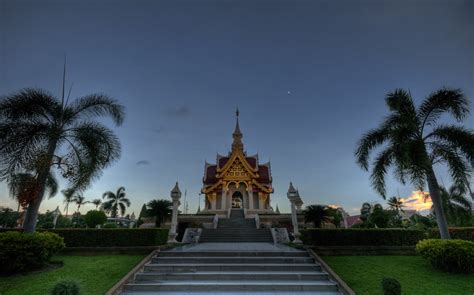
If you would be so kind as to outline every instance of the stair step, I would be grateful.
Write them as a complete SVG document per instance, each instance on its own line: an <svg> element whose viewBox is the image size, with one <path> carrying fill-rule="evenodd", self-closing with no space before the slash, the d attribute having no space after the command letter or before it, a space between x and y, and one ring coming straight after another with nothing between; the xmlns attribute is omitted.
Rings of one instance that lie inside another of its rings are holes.
<svg viewBox="0 0 474 295"><path fill-rule="evenodd" d="M322 271L320 264L249 264L251 263L241 264L232 263L228 264L159 264L147 263L144 267L144 272L153 272L168 273L172 272L177 273L212 271L271 271L275 272L282 271Z"/></svg>
<svg viewBox="0 0 474 295"><path fill-rule="evenodd" d="M164 281L159 283L149 282L138 282L125 285L125 290L138 291L185 291L189 290L202 291L284 291L337 291L337 285L330 281L263 281L244 281L242 282L226 281Z"/></svg>
<svg viewBox="0 0 474 295"><path fill-rule="evenodd" d="M274 264L284 264L282 263L292 264L313 263L313 259L310 257L188 257L184 259L181 257L156 257L152 259L152 263L173 264L197 264L201 263L206 264L227 264L234 263L239 264L250 263L257 264L255 263Z"/></svg>
<svg viewBox="0 0 474 295"><path fill-rule="evenodd" d="M211 251L188 252L174 251L163 251L159 253L159 257L203 257L201 256L210 257L225 257L231 255L234 257L279 257L283 256L298 257L309 257L308 253L304 251L295 251L293 252L279 252L265 251L261 252L251 251L242 251L238 252L228 251L215 252Z"/></svg>
<svg viewBox="0 0 474 295"><path fill-rule="evenodd" d="M328 280L328 274L324 272L312 271L314 272L274 272L268 271L266 272L202 272L194 273L196 272L180 273L138 273L135 277L135 281L152 281L156 282L163 281L186 281L193 280L210 281L214 280L223 281L251 281L258 280L262 281L277 280L283 280L302 281L307 280L311 281L324 280Z"/></svg>

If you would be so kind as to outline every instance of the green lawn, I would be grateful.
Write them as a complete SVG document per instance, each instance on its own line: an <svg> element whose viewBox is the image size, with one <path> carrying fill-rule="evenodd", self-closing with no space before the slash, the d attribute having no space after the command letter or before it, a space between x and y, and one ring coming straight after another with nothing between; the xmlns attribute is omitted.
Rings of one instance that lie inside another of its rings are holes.
<svg viewBox="0 0 474 295"><path fill-rule="evenodd" d="M92 294L102 295L117 282L145 257L143 255L102 255L98 256L56 256L52 260L64 262L64 266L60 268L51 270L24 275L9 277L0 277L0 295L22 295L27 294L32 295L36 294L41 295L49 294L52 288L58 280L69 279L77 281L81 287L81 294Z"/></svg>
<svg viewBox="0 0 474 295"><path fill-rule="evenodd" d="M439 295L459 294L474 295L474 275L454 274L448 274L432 269L431 265L418 256L324 256L323 258L338 275L358 294L382 294L381 281L383 277L391 277L400 281L402 288L402 294L441 294Z"/></svg>

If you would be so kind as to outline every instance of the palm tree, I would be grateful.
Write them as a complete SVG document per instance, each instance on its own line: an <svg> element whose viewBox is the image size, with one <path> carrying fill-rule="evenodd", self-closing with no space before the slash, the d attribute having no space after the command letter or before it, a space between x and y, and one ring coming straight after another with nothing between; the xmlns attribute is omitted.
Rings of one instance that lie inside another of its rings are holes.
<svg viewBox="0 0 474 295"><path fill-rule="evenodd" d="M88 201L86 201L84 196L83 196L79 194L75 196L73 200L77 206L77 212L79 213L80 208L81 206L86 204L90 202Z"/></svg>
<svg viewBox="0 0 474 295"><path fill-rule="evenodd" d="M156 219L155 223L156 227L160 227L163 222L164 222L166 217L170 215L172 212L172 202L168 200L164 199L159 199L161 200L153 200L148 203L147 206L148 209L147 216L152 217L156 217Z"/></svg>
<svg viewBox="0 0 474 295"><path fill-rule="evenodd" d="M100 172L118 158L120 154L120 144L117 138L111 130L101 123L93 120L97 117L110 116L116 125L120 125L124 118L124 108L113 99L103 94L95 94L84 96L69 103L69 98L64 96L65 81L64 74L62 96L58 98L41 89L26 88L0 99L0 181L5 180L9 181L15 174L34 170L36 177L35 192L31 202L28 207L23 226L25 232L33 232L36 227L36 222L39 208L44 196L47 179L52 167L60 170L63 177L70 182L71 186L76 190L84 190L92 180L100 176Z"/></svg>
<svg viewBox="0 0 474 295"><path fill-rule="evenodd" d="M120 187L115 194L113 192L109 191L108 191L104 193L102 199L106 198L108 200L104 202L102 206L105 211L106 212L111 214L109 215L113 218L117 217L119 208L120 208L121 217L125 215L126 207L129 207L131 203L129 199L124 196L126 196L124 187Z"/></svg>
<svg viewBox="0 0 474 295"><path fill-rule="evenodd" d="M367 202L366 202L364 203L363 203L361 208L360 211L360 217L362 221L366 221L368 218L373 209L373 205Z"/></svg>
<svg viewBox="0 0 474 295"><path fill-rule="evenodd" d="M395 176L403 185L408 180L422 190L426 183L433 202L441 238L449 240L449 232L440 194L440 188L433 167L436 163L446 163L454 182L458 185L465 187L469 178L470 165L474 165L474 132L458 125L441 125L436 123L443 113L451 114L459 123L469 114L468 101L461 90L442 88L427 97L417 109L410 93L402 89L398 89L386 95L386 101L390 114L379 127L366 133L358 143L355 153L358 164L365 170L369 170L369 155L378 147L384 148L376 157L372 167L371 182L376 191L385 199L385 177L390 166L394 168Z"/></svg>
<svg viewBox="0 0 474 295"><path fill-rule="evenodd" d="M95 205L97 211L98 207L99 206L102 204L102 201L99 199L95 199L90 202L90 203L94 205Z"/></svg>
<svg viewBox="0 0 474 295"><path fill-rule="evenodd" d="M390 209L394 210L398 213L397 214L401 211L402 212L404 212L403 207L404 207L402 199L400 197L396 197L394 196L390 198L389 198L387 202L388 205Z"/></svg>
<svg viewBox="0 0 474 295"><path fill-rule="evenodd" d="M65 205L66 217L68 216L68 208L70 203L75 202L76 199L78 195L74 190L74 189L69 188L61 191L63 193L64 197L64 201L63 201Z"/></svg>
<svg viewBox="0 0 474 295"><path fill-rule="evenodd" d="M17 173L9 178L8 185L11 197L18 201L18 207L17 211L18 213L21 205L25 209L33 199L34 195L34 190L36 186L37 179L36 176L31 173ZM58 189L58 185L57 181L54 176L50 173L46 181L45 186L46 184L45 190L48 194L48 198L54 197L57 193Z"/></svg>
<svg viewBox="0 0 474 295"><path fill-rule="evenodd" d="M305 222L313 222L314 226L318 228L320 228L324 222L331 222L330 213L328 210L327 206L321 205L310 205L306 207L307 208L303 211Z"/></svg>
<svg viewBox="0 0 474 295"><path fill-rule="evenodd" d="M464 197L466 193L463 187L453 185L447 191L445 188L441 188L441 196L443 204L443 208L446 213L448 219L452 224L458 225L464 221L468 221L471 216L471 201Z"/></svg>

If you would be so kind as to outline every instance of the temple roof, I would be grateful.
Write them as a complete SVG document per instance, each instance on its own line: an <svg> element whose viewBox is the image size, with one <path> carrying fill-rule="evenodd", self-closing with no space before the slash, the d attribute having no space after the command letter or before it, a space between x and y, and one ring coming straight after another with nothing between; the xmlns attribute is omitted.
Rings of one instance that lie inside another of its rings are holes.
<svg viewBox="0 0 474 295"><path fill-rule="evenodd" d="M217 154L216 160L216 164L205 163L205 168L203 180L204 185L211 185L217 183L218 179L218 173L224 168L231 158L235 157L237 152L239 158L246 161L247 167L251 167L253 175L257 175L256 181L262 184L271 185L272 180L270 163L259 164L258 159L259 159L258 154L247 156L243 149L243 144L241 140L242 136L238 119L239 113L237 109L236 116L236 126L233 135L232 151L226 156Z"/></svg>

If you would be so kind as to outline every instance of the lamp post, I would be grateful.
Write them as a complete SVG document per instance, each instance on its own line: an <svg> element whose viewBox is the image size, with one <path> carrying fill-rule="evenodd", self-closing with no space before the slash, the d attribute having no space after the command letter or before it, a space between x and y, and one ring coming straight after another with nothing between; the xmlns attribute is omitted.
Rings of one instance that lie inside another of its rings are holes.
<svg viewBox="0 0 474 295"><path fill-rule="evenodd" d="M178 186L178 182L176 182L175 186L171 191L171 197L173 205L172 210L172 218L171 223L168 240L168 243L176 243L176 232L178 220L178 209L180 204L181 192Z"/></svg>
<svg viewBox="0 0 474 295"><path fill-rule="evenodd" d="M303 242L299 239L300 235L298 226L297 211L297 207L299 211L300 210L303 203L299 195L299 193L293 186L291 182L290 181L290 186L287 195L291 205L291 213L293 229L295 238L294 243L301 243Z"/></svg>

